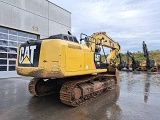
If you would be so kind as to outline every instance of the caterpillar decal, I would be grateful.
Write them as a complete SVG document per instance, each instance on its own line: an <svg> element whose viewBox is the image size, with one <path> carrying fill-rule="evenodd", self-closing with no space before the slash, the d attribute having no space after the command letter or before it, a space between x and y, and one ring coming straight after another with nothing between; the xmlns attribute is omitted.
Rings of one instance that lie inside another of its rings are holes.
<svg viewBox="0 0 160 120"><path fill-rule="evenodd" d="M39 42L36 41L34 42L30 43L32 44L25 43L21 45L20 44L19 53L18 64L19 66L30 67L28 66L33 67L38 67L39 60L39 56L40 50L41 42L37 41Z"/></svg>

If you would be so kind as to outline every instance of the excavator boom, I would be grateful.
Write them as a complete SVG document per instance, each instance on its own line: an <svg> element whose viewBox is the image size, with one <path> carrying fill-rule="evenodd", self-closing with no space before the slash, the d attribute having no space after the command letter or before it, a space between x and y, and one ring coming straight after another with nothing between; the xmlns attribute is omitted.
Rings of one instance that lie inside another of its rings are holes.
<svg viewBox="0 0 160 120"><path fill-rule="evenodd" d="M111 50L107 57L107 61L106 59L107 63L108 63L110 64L115 58L119 53L120 51L120 45L116 42L104 32L95 32L97 33L93 33L90 37L89 35L88 40L86 43L86 44L91 50L95 52L99 51L101 45L102 49L104 47L110 48Z"/></svg>
<svg viewBox="0 0 160 120"><path fill-rule="evenodd" d="M131 59L132 61L132 70L134 70L139 67L139 63L140 65L139 61L135 60L134 56L131 52L127 51L128 60L130 56Z"/></svg>
<svg viewBox="0 0 160 120"><path fill-rule="evenodd" d="M118 70L123 70L121 69L125 68L126 64L127 63L123 61L122 58L122 54L120 52L117 57L119 58L119 64L116 66Z"/></svg>

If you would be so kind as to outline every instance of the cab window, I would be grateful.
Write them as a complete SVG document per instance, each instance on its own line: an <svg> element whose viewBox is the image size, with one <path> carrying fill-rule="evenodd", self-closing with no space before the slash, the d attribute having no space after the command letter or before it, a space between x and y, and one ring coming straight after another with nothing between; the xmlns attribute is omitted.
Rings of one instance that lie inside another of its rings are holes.
<svg viewBox="0 0 160 120"><path fill-rule="evenodd" d="M68 40L68 37L66 36L64 36L64 40Z"/></svg>
<svg viewBox="0 0 160 120"><path fill-rule="evenodd" d="M76 37L73 37L74 41L75 42L79 43Z"/></svg>
<svg viewBox="0 0 160 120"><path fill-rule="evenodd" d="M72 36L71 38L69 35L69 40L73 42Z"/></svg>

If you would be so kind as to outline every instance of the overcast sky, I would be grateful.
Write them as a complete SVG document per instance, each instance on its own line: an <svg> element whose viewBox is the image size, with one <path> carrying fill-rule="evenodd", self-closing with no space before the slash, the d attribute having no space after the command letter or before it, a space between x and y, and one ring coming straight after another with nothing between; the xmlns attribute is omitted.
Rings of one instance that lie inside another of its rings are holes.
<svg viewBox="0 0 160 120"><path fill-rule="evenodd" d="M84 33L88 35L90 35L95 32L104 31L112 38L116 41L121 45L121 50L122 52L126 52L128 50L132 52L137 51L142 51L142 41L145 41L147 45L149 51L151 50L155 50L160 49L160 0L50 0L50 1L67 10L71 12L71 20L72 22L71 29L72 34L76 36L79 38L80 33Z"/></svg>

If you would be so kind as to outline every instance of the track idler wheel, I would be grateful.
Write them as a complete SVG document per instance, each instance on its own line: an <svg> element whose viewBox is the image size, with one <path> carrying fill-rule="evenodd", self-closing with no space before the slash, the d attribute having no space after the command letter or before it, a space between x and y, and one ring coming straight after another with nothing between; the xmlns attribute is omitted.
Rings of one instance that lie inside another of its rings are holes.
<svg viewBox="0 0 160 120"><path fill-rule="evenodd" d="M35 96L44 96L49 94L53 94L55 91L54 92L56 85L53 80L48 80L46 81L42 78L33 78L30 82L28 86L28 89L31 94Z"/></svg>

